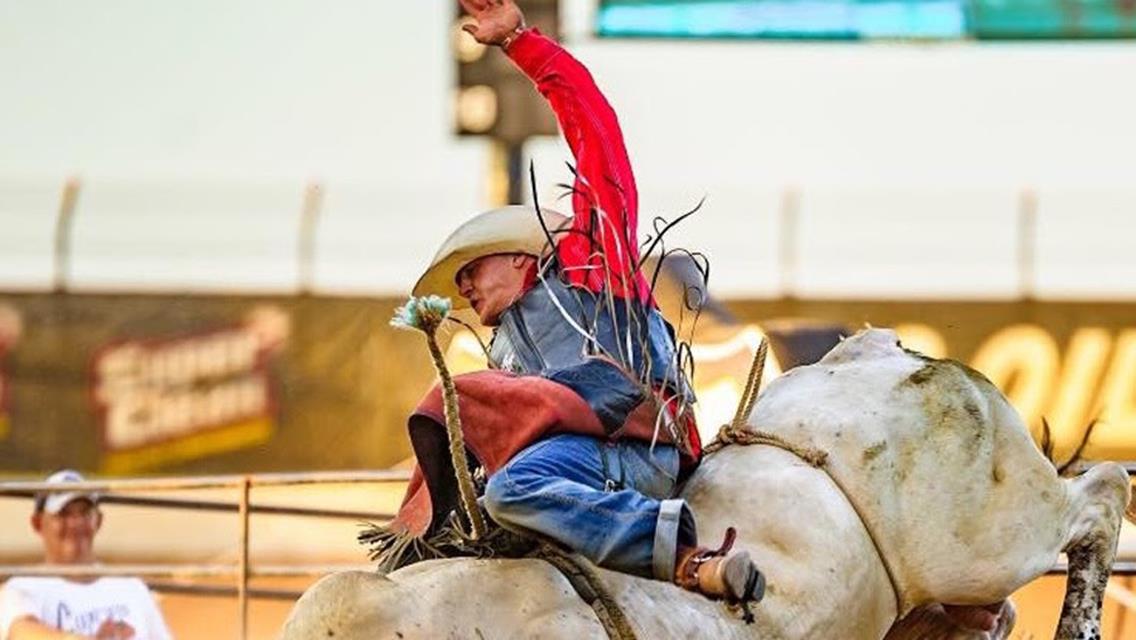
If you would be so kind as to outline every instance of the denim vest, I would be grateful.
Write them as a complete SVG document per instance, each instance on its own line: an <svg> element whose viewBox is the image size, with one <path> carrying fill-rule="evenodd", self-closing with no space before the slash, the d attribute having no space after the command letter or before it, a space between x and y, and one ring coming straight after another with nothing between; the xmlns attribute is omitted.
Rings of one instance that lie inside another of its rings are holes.
<svg viewBox="0 0 1136 640"><path fill-rule="evenodd" d="M642 401L645 388L665 388L693 401L693 396L683 374L674 361L675 350L673 330L658 310L617 298L603 298L585 289L564 284L553 268L527 292L502 313L489 350L490 359L497 368L522 374L540 375L570 387L588 403L610 432L621 427L627 414ZM608 361L593 356L605 356L617 364L618 368Z"/></svg>

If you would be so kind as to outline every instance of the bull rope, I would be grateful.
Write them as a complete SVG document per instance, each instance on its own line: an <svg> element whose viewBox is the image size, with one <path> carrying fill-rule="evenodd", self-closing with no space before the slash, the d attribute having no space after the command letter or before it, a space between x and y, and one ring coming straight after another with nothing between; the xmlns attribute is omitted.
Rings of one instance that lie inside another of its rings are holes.
<svg viewBox="0 0 1136 640"><path fill-rule="evenodd" d="M703 447L708 456L730 444L746 445L768 445L788 451L808 464L823 471L838 488L856 515L879 557L893 591L896 602L897 619L902 618L903 602L900 589L894 571L862 513L838 478L827 467L828 453L818 448L794 444L773 433L748 429L745 423L752 411L757 399L768 349L768 342L763 338L754 357L747 379L747 383L732 422L722 426L712 442Z"/></svg>
<svg viewBox="0 0 1136 640"><path fill-rule="evenodd" d="M758 397L768 350L768 341L762 338L751 365L746 384L732 422L721 427L714 439L703 448L708 456L730 444L749 445L768 445L787 450L814 467L821 468L826 464L828 455L825 451L815 448L794 444L773 433L746 428L746 421L751 413Z"/></svg>
<svg viewBox="0 0 1136 640"><path fill-rule="evenodd" d="M608 590L605 584L587 561L577 554L568 553L549 543L542 543L532 556L546 561L560 571L579 597L590 606L611 640L637 640L637 636L625 612Z"/></svg>

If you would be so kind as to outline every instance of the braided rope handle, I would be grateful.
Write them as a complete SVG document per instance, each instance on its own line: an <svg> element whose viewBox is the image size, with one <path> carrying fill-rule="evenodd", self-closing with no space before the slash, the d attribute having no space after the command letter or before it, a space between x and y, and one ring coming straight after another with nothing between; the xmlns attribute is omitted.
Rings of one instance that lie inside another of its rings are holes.
<svg viewBox="0 0 1136 640"><path fill-rule="evenodd" d="M763 337L755 353L747 379L746 386L741 397L733 420L730 425L733 430L740 430L744 426L744 422L750 414L758 396L768 351L768 341Z"/></svg>
<svg viewBox="0 0 1136 640"><path fill-rule="evenodd" d="M436 334L443 321L448 318L452 306L449 299L432 295L423 297L411 297L404 306L397 309L390 325L397 328L418 330L424 333L434 366L441 380L444 403L443 407L451 460L459 489L460 500L471 527L471 538L477 540L485 535L486 525L478 505L472 477L469 469L461 423L457 393L455 385L437 341Z"/></svg>
<svg viewBox="0 0 1136 640"><path fill-rule="evenodd" d="M433 362L441 380L444 400L444 414L451 458L451 462L455 472L462 504L471 526L471 537L476 540L484 537L486 526L477 502L476 494L467 459L458 403L458 397L454 383L436 339L434 331L427 331L427 341Z"/></svg>

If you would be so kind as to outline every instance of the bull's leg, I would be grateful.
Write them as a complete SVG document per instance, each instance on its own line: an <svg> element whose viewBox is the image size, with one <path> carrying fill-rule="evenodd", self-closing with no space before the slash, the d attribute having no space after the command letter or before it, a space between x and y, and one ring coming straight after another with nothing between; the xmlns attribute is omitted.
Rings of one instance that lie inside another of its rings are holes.
<svg viewBox="0 0 1136 640"><path fill-rule="evenodd" d="M1069 520L1071 524L1064 549L1068 558L1068 575L1065 599L1055 639L1060 640L1099 640L1101 607L1104 593L1116 552L1121 522L1129 497L1129 479L1124 469L1114 463L1103 463L1071 481Z"/></svg>

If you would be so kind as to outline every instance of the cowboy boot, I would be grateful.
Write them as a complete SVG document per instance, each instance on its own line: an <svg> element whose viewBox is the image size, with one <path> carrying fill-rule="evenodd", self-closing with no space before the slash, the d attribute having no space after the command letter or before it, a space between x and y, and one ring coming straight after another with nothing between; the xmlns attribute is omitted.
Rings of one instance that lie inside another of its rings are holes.
<svg viewBox="0 0 1136 640"><path fill-rule="evenodd" d="M751 559L747 551L730 550L736 537L735 528L729 527L721 546L715 550L704 547L679 547L674 582L684 588L714 598L720 598L739 603L760 602L764 595L765 579Z"/></svg>

